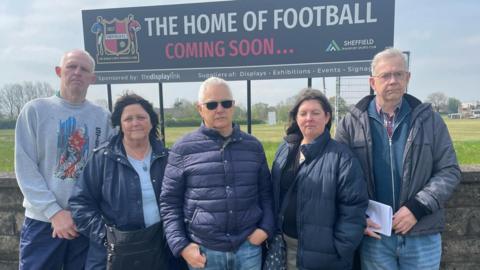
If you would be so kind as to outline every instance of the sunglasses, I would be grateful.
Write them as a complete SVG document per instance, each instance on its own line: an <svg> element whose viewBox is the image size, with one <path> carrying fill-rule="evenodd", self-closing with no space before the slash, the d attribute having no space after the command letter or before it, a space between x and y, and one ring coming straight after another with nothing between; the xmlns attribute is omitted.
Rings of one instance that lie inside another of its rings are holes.
<svg viewBox="0 0 480 270"><path fill-rule="evenodd" d="M234 102L232 101L234 100L226 100L222 101L219 102L217 101L212 101L204 103L203 103L209 111L210 110L215 110L218 106L220 103L223 108L227 109L231 108Z"/></svg>

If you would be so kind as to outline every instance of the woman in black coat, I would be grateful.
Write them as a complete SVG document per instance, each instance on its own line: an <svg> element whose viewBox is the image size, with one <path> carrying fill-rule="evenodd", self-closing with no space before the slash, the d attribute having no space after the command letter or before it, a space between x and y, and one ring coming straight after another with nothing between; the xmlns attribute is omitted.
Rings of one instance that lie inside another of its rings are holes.
<svg viewBox="0 0 480 270"><path fill-rule="evenodd" d="M277 216L277 228L283 235L287 248L287 269L351 269L354 251L361 241L365 224L365 213L368 203L367 189L359 163L347 147L331 139L330 134L332 115L332 109L327 99L320 91L312 89L304 89L298 96L293 108L289 113L289 121L284 141L277 151L272 168L275 204L275 212Z"/></svg>

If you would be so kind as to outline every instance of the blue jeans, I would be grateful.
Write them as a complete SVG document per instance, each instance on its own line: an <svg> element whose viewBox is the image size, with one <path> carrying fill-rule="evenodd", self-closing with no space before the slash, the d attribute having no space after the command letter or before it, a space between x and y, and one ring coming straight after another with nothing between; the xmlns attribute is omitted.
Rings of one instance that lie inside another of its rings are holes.
<svg viewBox="0 0 480 270"><path fill-rule="evenodd" d="M31 219L26 217L21 230L20 243L20 254L19 269L32 270L41 270L45 269L54 270L79 270L84 268L89 243L88 238L81 235L73 240L69 240L57 238L52 238L52 232L51 223Z"/></svg>
<svg viewBox="0 0 480 270"><path fill-rule="evenodd" d="M393 234L389 237L382 235L382 239L378 240L370 237L365 237L362 242L360 249L361 262L362 266L362 270L413 270L417 269L426 270L438 270L440 266L441 254L442 250L441 245L441 236L439 232L434 234L415 236L404 236Z"/></svg>
<svg viewBox="0 0 480 270"><path fill-rule="evenodd" d="M206 263L205 268L193 268L189 266L189 269L194 270L198 269L211 270L260 270L262 261L262 251L261 246L256 246L252 244L247 240L235 251L227 252L217 251L205 248L204 246L200 246L200 250L203 255L206 256Z"/></svg>

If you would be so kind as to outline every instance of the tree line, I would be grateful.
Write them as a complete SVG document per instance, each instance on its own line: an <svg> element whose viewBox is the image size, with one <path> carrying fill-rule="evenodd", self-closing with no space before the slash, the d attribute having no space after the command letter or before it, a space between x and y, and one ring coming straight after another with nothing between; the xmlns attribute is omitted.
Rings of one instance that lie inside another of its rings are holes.
<svg viewBox="0 0 480 270"><path fill-rule="evenodd" d="M438 112L441 113L446 113L448 114L453 113L457 113L459 112L459 108L462 104L461 101L453 97L447 97L444 93L440 92L435 92L430 94L427 98L427 102L431 103L433 108Z"/></svg>
<svg viewBox="0 0 480 270"><path fill-rule="evenodd" d="M54 89L48 82L35 82L27 81L22 83L6 84L0 88L0 128L14 128L16 119L22 108L29 101L36 98L50 96L54 94ZM192 126L199 125L201 121L196 109L196 102L181 98L175 100L172 108L166 108L164 112L165 126ZM252 124L268 123L268 112L275 112L277 122L284 123L288 122L288 113L295 101L296 95L292 95L274 106L261 102L251 105ZM437 112L444 113L456 113L462 101L452 97L448 97L441 92L436 92L431 94L427 98L427 102L431 102L433 107ZM241 106L235 106L234 121L240 124L247 124L247 109ZM348 112L348 106L345 100L339 96L338 109L338 117L342 117ZM335 113L335 96L328 98ZM100 105L105 106L106 101L100 100L95 102Z"/></svg>
<svg viewBox="0 0 480 270"><path fill-rule="evenodd" d="M181 98L182 99L176 99L172 108L164 109L165 126L194 126L201 123L201 119L196 108L196 102ZM288 98L274 106L261 102L252 105L251 110L251 118L252 124L263 124L268 123L268 116L269 112L275 112L277 122L284 123L288 122L288 115L291 108L292 108L296 98L296 94ZM235 106L234 121L239 124L247 124L247 112L246 108L239 106ZM348 110L347 102L341 97L339 99L339 108L338 112L340 117L346 114ZM335 104L335 97L331 97L329 100L333 108Z"/></svg>
<svg viewBox="0 0 480 270"><path fill-rule="evenodd" d="M52 86L46 82L35 82L27 81L22 83L6 84L0 87L0 128L14 128L16 119L22 108L27 102L36 98L52 96L55 92ZM164 109L165 126L191 126L200 125L201 119L196 108L196 102L181 98L179 98L174 101L173 107ZM253 124L260 124L268 122L268 116L269 112L275 112L277 122L285 123L288 119L288 113L295 101L296 96L295 94L274 106L261 102L252 105L251 109L252 121ZM234 121L240 124L247 124L247 111L245 107L239 106L235 106ZM344 115L347 111L347 106L345 100L339 98L339 115ZM94 102L102 106L106 107L106 100L95 100ZM331 97L330 102L335 105L335 97Z"/></svg>
<svg viewBox="0 0 480 270"><path fill-rule="evenodd" d="M41 97L45 97L53 95L54 91L53 87L48 82L36 82L26 81L22 83L5 84L0 89L0 128L14 128L16 119L18 116L23 106L29 101Z"/></svg>

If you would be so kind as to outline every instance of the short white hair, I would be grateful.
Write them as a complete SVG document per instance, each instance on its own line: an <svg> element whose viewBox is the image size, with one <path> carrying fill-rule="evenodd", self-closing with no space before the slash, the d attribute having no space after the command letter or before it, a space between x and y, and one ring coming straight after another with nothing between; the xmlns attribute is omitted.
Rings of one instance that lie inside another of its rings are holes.
<svg viewBox="0 0 480 270"><path fill-rule="evenodd" d="M63 54L60 60L59 67L63 67L63 65L68 54L74 53L74 52L82 54L86 56L89 60L91 64L92 68L92 74L95 70L95 61L93 57L86 51L82 49L73 49L75 50L68 51Z"/></svg>
<svg viewBox="0 0 480 270"><path fill-rule="evenodd" d="M394 48L388 48L376 54L373 59L371 63L371 71L372 75L379 75L377 74L373 74L375 73L375 69L379 62L382 60L389 58L401 58L403 61L404 68L407 69L407 60L405 55L401 50Z"/></svg>
<svg viewBox="0 0 480 270"><path fill-rule="evenodd" d="M200 103L204 101L205 92L209 86L217 85L224 86L225 88L228 92L230 96L233 100L233 96L230 88L228 84L224 79L217 77L211 77L202 82L202 84L200 86L198 94L198 102Z"/></svg>

